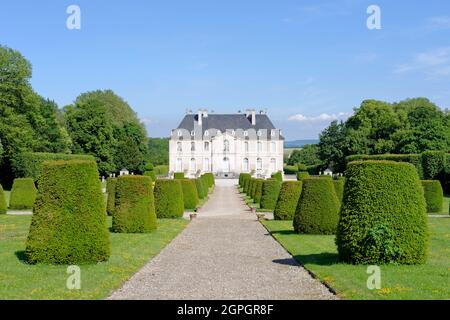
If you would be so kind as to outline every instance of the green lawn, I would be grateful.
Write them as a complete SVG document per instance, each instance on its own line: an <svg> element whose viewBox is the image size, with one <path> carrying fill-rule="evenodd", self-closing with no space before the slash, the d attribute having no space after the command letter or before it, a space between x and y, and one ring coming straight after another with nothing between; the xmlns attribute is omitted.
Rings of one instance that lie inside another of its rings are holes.
<svg viewBox="0 0 450 320"><path fill-rule="evenodd" d="M299 235L294 233L291 221L264 221L263 223L272 234L294 257L323 282L335 289L340 297L346 299L450 299L450 218L429 218L430 231L431 235L430 252L426 265L414 266L386 265L381 267L382 290L368 290L366 284L368 276L367 271L367 266L342 264L337 262L337 253L334 241L334 236L308 235Z"/></svg>
<svg viewBox="0 0 450 320"><path fill-rule="evenodd" d="M16 216L0 215L0 299L101 299L107 297L111 291L120 287L122 283L142 267L148 260L156 255L180 232L184 229L188 222L182 219L171 220L167 219L158 220L158 230L149 234L111 234L112 255L108 262L91 265L81 266L81 290L68 290L66 286L67 276L67 266L37 265L29 265L23 262L23 252L30 222L32 216ZM107 218L110 226L112 218Z"/></svg>

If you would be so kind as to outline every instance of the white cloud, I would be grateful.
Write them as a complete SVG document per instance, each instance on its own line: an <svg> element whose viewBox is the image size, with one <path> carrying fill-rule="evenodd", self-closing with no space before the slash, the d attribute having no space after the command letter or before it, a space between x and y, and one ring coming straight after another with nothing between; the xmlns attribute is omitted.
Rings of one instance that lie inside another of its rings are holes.
<svg viewBox="0 0 450 320"><path fill-rule="evenodd" d="M450 47L446 47L444 48L439 48L431 51L419 53L412 58L410 62L400 65L393 72L397 74L402 74L412 72L421 72L426 74L431 77L435 77L444 76L450 75Z"/></svg>
<svg viewBox="0 0 450 320"><path fill-rule="evenodd" d="M304 123L319 123L330 122L336 120L343 120L347 119L350 115L350 113L341 112L337 114L331 114L323 113L317 116L306 116L302 114L297 114L293 115L288 118L289 121L294 121Z"/></svg>

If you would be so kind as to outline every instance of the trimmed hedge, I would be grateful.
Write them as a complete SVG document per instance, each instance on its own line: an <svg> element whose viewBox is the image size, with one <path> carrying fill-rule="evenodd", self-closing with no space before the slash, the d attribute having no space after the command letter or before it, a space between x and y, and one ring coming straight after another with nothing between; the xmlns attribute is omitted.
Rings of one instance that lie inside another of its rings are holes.
<svg viewBox="0 0 450 320"><path fill-rule="evenodd" d="M25 152L15 155L11 160L11 165L15 176L20 177L28 177L33 178L34 182L38 180L42 172L43 167L43 163L46 161L67 160L86 160L95 161L95 157L90 155L65 154L61 153L41 153Z"/></svg>
<svg viewBox="0 0 450 320"><path fill-rule="evenodd" d="M174 179L185 179L185 176L183 172L175 172L174 175Z"/></svg>
<svg viewBox="0 0 450 320"><path fill-rule="evenodd" d="M302 181L304 179L309 177L310 176L308 172L298 172L296 178L297 176L297 181Z"/></svg>
<svg viewBox="0 0 450 320"><path fill-rule="evenodd" d="M147 233L157 229L157 219L155 211L154 198L152 188L152 181L150 177L129 175L117 178L115 197L115 208L112 223L112 231L119 233Z"/></svg>
<svg viewBox="0 0 450 320"><path fill-rule="evenodd" d="M166 165L157 165L159 166L155 166L153 171L154 171L157 176L167 176L169 172L169 167Z"/></svg>
<svg viewBox="0 0 450 320"><path fill-rule="evenodd" d="M39 184L39 190L26 244L26 255L30 263L75 264L95 263L108 260L110 253L109 233L107 228L104 201L96 163L92 161L74 160L76 161L55 161L45 162Z"/></svg>
<svg viewBox="0 0 450 320"><path fill-rule="evenodd" d="M187 210L193 210L197 208L199 201L199 199L195 182L195 180L187 179L180 179L181 184L182 188L184 204L184 209Z"/></svg>
<svg viewBox="0 0 450 320"><path fill-rule="evenodd" d="M336 241L340 260L345 262L357 264L381 264L386 263L419 264L426 262L429 233L428 232L426 206L422 188L417 171L413 165L406 163L387 161L358 161L349 164L345 174L346 178L343 203L341 210Z"/></svg>
<svg viewBox="0 0 450 320"><path fill-rule="evenodd" d="M246 179L244 179L243 186L243 192L246 194L248 194L249 189L251 180L252 179L250 175L250 178Z"/></svg>
<svg viewBox="0 0 450 320"><path fill-rule="evenodd" d="M199 179L201 180L205 189L206 194L207 196L210 192L210 189L208 179L206 176L202 175L201 175Z"/></svg>
<svg viewBox="0 0 450 320"><path fill-rule="evenodd" d="M0 185L0 214L6 214L7 212L7 205L6 198L2 185Z"/></svg>
<svg viewBox="0 0 450 320"><path fill-rule="evenodd" d="M424 195L426 203L427 211L429 213L438 213L442 212L443 206L443 190L441 184L438 180L425 180L421 181L424 191Z"/></svg>
<svg viewBox="0 0 450 320"><path fill-rule="evenodd" d="M107 194L107 200L106 211L108 215L112 216L114 212L115 204L115 196L116 190L117 178L113 177L109 177L107 180L106 190Z"/></svg>
<svg viewBox="0 0 450 320"><path fill-rule="evenodd" d="M155 172L153 171L145 171L143 174L143 176L150 177L153 182L156 181L157 178Z"/></svg>
<svg viewBox="0 0 450 320"><path fill-rule="evenodd" d="M341 202L342 204L344 190L345 180L344 178L341 178L337 180L333 180L334 189L336 194L340 204Z"/></svg>
<svg viewBox="0 0 450 320"><path fill-rule="evenodd" d="M156 214L158 218L179 218L183 216L184 210L183 190L182 189L180 180L158 179L155 183L154 192L155 204L155 208Z"/></svg>
<svg viewBox="0 0 450 320"><path fill-rule="evenodd" d="M293 220L295 213L302 190L302 181L287 181L282 183L280 191L274 211L274 220Z"/></svg>
<svg viewBox="0 0 450 320"><path fill-rule="evenodd" d="M241 173L239 176L239 186L242 188L244 185L245 181L251 178L251 175L247 173Z"/></svg>
<svg viewBox="0 0 450 320"><path fill-rule="evenodd" d="M35 186L33 178L18 178L14 180L13 185L10 196L10 203L9 207L13 210L32 209L36 200L37 190Z"/></svg>
<svg viewBox="0 0 450 320"><path fill-rule="evenodd" d="M203 175L205 178L207 182L208 186L208 188L210 188L214 186L215 184L215 179L213 174L211 173L204 173Z"/></svg>
<svg viewBox="0 0 450 320"><path fill-rule="evenodd" d="M254 198L253 196L254 202L255 203L256 203L260 204L262 195L262 191L264 182L264 179L257 179L255 185Z"/></svg>
<svg viewBox="0 0 450 320"><path fill-rule="evenodd" d="M292 174L298 174L296 173L300 170L299 169L297 165L285 165L283 169L284 173L289 175Z"/></svg>
<svg viewBox="0 0 450 320"><path fill-rule="evenodd" d="M254 200L254 195L256 190L257 180L256 178L253 178L251 181L249 192L249 194L250 198Z"/></svg>
<svg viewBox="0 0 450 320"><path fill-rule="evenodd" d="M336 233L339 216L339 210L340 204L334 188L333 181L328 179L312 178L308 178L303 180L302 192L298 204L294 218L293 223L294 230L298 233L313 234L324 234L328 235Z"/></svg>
<svg viewBox="0 0 450 320"><path fill-rule="evenodd" d="M199 199L203 199L207 197L208 193L208 190L206 185L204 179L198 178L194 180L196 181L195 182L198 196Z"/></svg>
<svg viewBox="0 0 450 320"><path fill-rule="evenodd" d="M262 194L260 204L260 208L270 210L274 210L275 208L280 191L282 183L275 179L269 179L264 181L262 190Z"/></svg>
<svg viewBox="0 0 450 320"><path fill-rule="evenodd" d="M283 179L282 172L280 171L277 172L272 174L271 177L273 179L275 179L281 182L283 182Z"/></svg>

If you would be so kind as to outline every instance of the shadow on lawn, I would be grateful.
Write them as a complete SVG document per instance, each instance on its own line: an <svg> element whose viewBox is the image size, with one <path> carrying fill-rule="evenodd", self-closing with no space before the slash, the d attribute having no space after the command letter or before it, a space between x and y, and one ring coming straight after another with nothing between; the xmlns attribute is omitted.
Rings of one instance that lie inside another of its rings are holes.
<svg viewBox="0 0 450 320"><path fill-rule="evenodd" d="M21 263L26 264L28 264L28 262L26 254L24 250L19 250L21 251L17 251L16 250L15 255Z"/></svg>

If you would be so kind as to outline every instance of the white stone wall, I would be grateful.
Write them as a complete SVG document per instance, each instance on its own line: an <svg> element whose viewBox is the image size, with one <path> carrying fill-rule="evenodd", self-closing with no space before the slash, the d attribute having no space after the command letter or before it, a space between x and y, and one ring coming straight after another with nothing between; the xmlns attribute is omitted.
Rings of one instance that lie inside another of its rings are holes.
<svg viewBox="0 0 450 320"><path fill-rule="evenodd" d="M225 173L229 166L229 172L237 174L254 170L258 174L265 177L269 177L272 173L283 170L283 158L284 140L246 140L227 133L216 135L212 140L206 137L202 140L185 139L180 142L175 134L169 142L169 166L171 172L184 172L188 176L193 178L198 171L201 173L212 172L215 174ZM225 151L225 141L228 141L229 149ZM205 150L205 142L209 142L209 150ZM191 145L193 142L195 146L195 150L191 151ZM248 168L246 168L244 159L248 159ZM178 143L181 144L182 151L178 151ZM248 144L248 152L246 149L246 141ZM228 163L223 159L228 158Z"/></svg>

